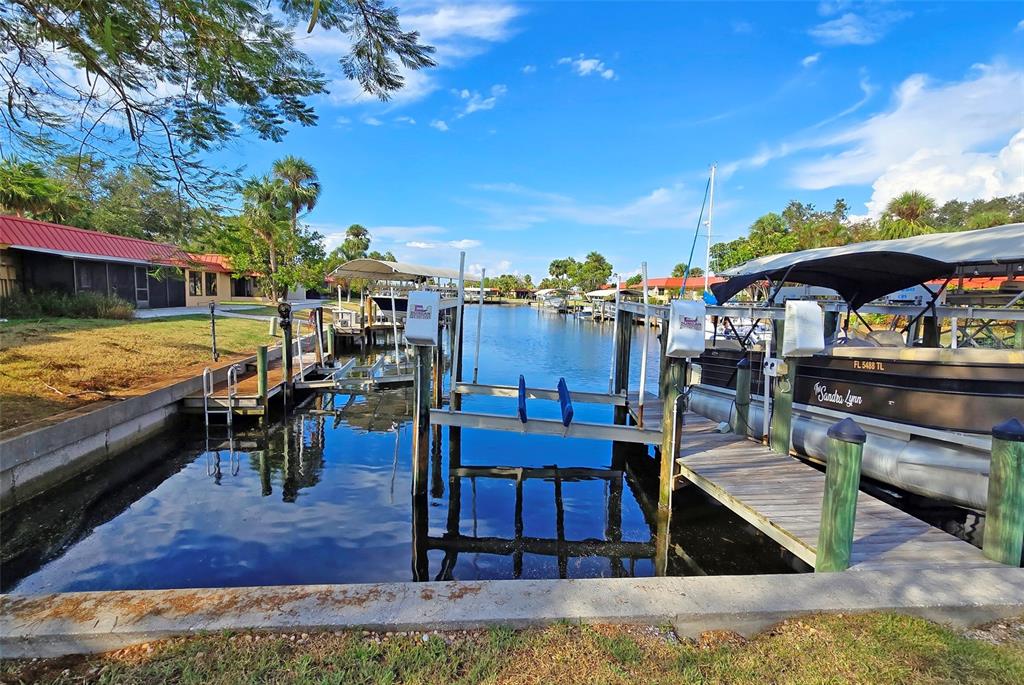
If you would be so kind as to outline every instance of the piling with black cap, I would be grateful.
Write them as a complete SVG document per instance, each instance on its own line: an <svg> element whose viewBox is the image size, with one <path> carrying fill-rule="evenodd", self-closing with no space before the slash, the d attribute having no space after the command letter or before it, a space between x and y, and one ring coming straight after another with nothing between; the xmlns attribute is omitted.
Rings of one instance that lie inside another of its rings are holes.
<svg viewBox="0 0 1024 685"><path fill-rule="evenodd" d="M1018 418L1011 418L993 428L987 504L983 543L983 551L986 557L1011 566L1021 566L1024 541L1024 426Z"/></svg>
<svg viewBox="0 0 1024 685"><path fill-rule="evenodd" d="M825 485L815 563L815 572L829 572L846 570L850 566L863 448L867 434L852 418L846 418L831 426L827 433L829 440L829 454L826 469Z"/></svg>
<svg viewBox="0 0 1024 685"><path fill-rule="evenodd" d="M735 409L730 426L733 433L745 436L748 434L749 418L749 410L751 391L751 374L749 358L744 357L737 364L736 378Z"/></svg>

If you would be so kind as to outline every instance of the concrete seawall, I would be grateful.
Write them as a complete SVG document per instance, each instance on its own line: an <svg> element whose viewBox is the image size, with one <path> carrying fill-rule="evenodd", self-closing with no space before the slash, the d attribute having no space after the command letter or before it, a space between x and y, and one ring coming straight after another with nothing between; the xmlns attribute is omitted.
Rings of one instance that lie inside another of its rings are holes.
<svg viewBox="0 0 1024 685"><path fill-rule="evenodd" d="M83 471L140 443L170 426L180 412L180 402L184 397L202 390L202 375L191 377L124 399L92 404L54 416L39 425L28 426L0 440L0 510L6 511L15 505L75 476ZM215 382L225 381L230 365L252 363L256 357L249 357L212 368Z"/></svg>
<svg viewBox="0 0 1024 685"><path fill-rule="evenodd" d="M110 650L140 642L205 631L236 630L283 631L362 628L381 630L457 630L499 625L521 628L565 621L592 623L673 624L681 635L693 637L706 630L732 630L748 635L795 615L826 612L897 611L961 627L1024 614L1024 570L1012 568L925 568L914 566L880 571L758 576L682 577L619 579L469 581L68 593L42 596L0 595L0 649L5 657L39 657Z"/></svg>

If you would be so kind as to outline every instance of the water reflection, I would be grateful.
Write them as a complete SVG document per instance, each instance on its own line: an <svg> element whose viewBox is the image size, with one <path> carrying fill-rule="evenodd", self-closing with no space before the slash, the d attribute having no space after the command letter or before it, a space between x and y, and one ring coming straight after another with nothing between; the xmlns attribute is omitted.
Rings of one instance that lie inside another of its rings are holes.
<svg viewBox="0 0 1024 685"><path fill-rule="evenodd" d="M401 581L413 579L570 578L668 574L777 572L790 569L777 550L727 510L686 489L676 497L670 536L655 514L657 464L645 450L593 441L471 430L432 429L427 496L412 500L411 388L315 395L295 414L269 429L217 435L188 440L201 423L181 426L137 449L3 515L3 590L21 592ZM506 383L516 368L537 385L552 387L562 374L581 390L604 388L610 345L598 324L581 324L519 308L493 308L485 320L480 382ZM512 414L515 410L507 398L466 397L467 410ZM578 420L611 422L609 407L580 405ZM531 416L555 418L557 405L542 402L531 408ZM514 331L501 339L492 330Z"/></svg>

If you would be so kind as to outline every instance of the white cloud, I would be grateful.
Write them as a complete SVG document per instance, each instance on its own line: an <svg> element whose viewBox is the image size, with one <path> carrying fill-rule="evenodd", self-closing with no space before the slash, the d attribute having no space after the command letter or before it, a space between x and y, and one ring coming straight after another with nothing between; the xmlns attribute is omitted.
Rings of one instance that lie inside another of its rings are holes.
<svg viewBox="0 0 1024 685"><path fill-rule="evenodd" d="M338 126L346 126L352 123L352 121L349 117L343 116L338 116L335 120L335 124Z"/></svg>
<svg viewBox="0 0 1024 685"><path fill-rule="evenodd" d="M749 34L753 32L753 25L746 21L735 21L732 25L732 29L733 33L741 35Z"/></svg>
<svg viewBox="0 0 1024 685"><path fill-rule="evenodd" d="M430 122L430 126L442 132L448 132L449 128L446 122L442 120L436 119Z"/></svg>
<svg viewBox="0 0 1024 685"><path fill-rule="evenodd" d="M420 237L426 236L443 234L447 232L446 228L435 225L402 226L390 225L384 225L382 226L373 226L368 229L374 239L390 240L396 242L403 242Z"/></svg>
<svg viewBox="0 0 1024 685"><path fill-rule="evenodd" d="M496 84L491 87L490 91L490 95L485 97L478 92L465 89L453 91L456 96L465 101L465 105L461 112L457 114L457 118L461 118L469 114L479 111L491 110L496 106L498 99L507 94L508 90L504 84Z"/></svg>
<svg viewBox="0 0 1024 685"><path fill-rule="evenodd" d="M363 123L372 126L380 126L384 123L375 117L367 116L362 119Z"/></svg>
<svg viewBox="0 0 1024 685"><path fill-rule="evenodd" d="M820 60L821 54L820 52L805 56L801 61L801 65L806 68L811 66L815 64Z"/></svg>
<svg viewBox="0 0 1024 685"><path fill-rule="evenodd" d="M427 43L448 43L455 39L473 39L489 42L498 42L506 40L513 34L511 22L523 13L523 9L512 4L494 3L449 3L445 4L425 3L420 7L427 11L419 12L416 4L409 5L410 9L401 15L400 20L404 30L417 30Z"/></svg>
<svg viewBox="0 0 1024 685"><path fill-rule="evenodd" d="M443 242L427 241L410 241L404 244L406 247L415 249L426 250L432 250L444 248L450 248L460 250L465 250L481 246L483 242L473 239L461 239Z"/></svg>
<svg viewBox="0 0 1024 685"><path fill-rule="evenodd" d="M491 45L508 40L515 32L513 26L515 19L525 13L523 9L507 2L444 3L414 2L403 3L400 22L404 30L418 30L422 41L436 48L434 58L439 67L433 69L413 70L400 66L399 70L405 81L404 87L393 95L386 106L392 109L424 98L439 89L439 71L457 65L488 50ZM349 37L335 30L325 30L318 25L311 34L306 34L304 23L293 30L297 47L311 55L317 64L328 76L329 102L341 106L363 105L376 102L376 98L365 93L358 84L344 77L338 60L349 52L351 45Z"/></svg>
<svg viewBox="0 0 1024 685"><path fill-rule="evenodd" d="M910 12L882 9L868 5L863 13L849 12L811 28L808 32L812 38L825 45L868 45L879 42L889 31L892 27L910 15Z"/></svg>
<svg viewBox="0 0 1024 685"><path fill-rule="evenodd" d="M569 196L527 188L513 183L498 183L473 186L491 196L487 199L467 202L491 217L491 228L508 229L520 229L543 223L568 222L582 225L616 227L640 230L652 228L692 228L700 202L690 190L681 184L657 188L642 196L619 203L585 202ZM493 199L494 194L506 199Z"/></svg>
<svg viewBox="0 0 1024 685"><path fill-rule="evenodd" d="M811 143L814 148L831 148L839 150L817 160L798 165L793 179L799 187L817 189L847 184L872 183L886 172L913 158L920 159L925 153L933 159L982 154L984 147L997 143L1004 145L1024 124L1019 100L1006 94L1024 92L1024 72L1000 68L981 66L967 80L951 83L933 83L924 75L918 74L905 79L896 89L892 108Z"/></svg>
<svg viewBox="0 0 1024 685"><path fill-rule="evenodd" d="M398 123L405 123L411 125L415 125L417 121L413 118L408 116L398 116L393 120Z"/></svg>
<svg viewBox="0 0 1024 685"><path fill-rule="evenodd" d="M873 185L873 194L867 205L868 212L876 216L891 197L907 189L917 189L932 195L940 202L956 197L965 200L1019 192L1024 169L1020 163L1020 132L1024 126L1024 117L1018 99L1006 94L1024 92L1024 72L998 66L976 65L967 79L950 83L935 83L920 73L907 78L896 88L891 106L885 111L827 134L809 134L763 148L756 154L720 167L725 176L743 168L759 168L773 161L799 153L825 152L812 159L804 159L796 164L789 179L796 187L815 190L848 185Z"/></svg>
<svg viewBox="0 0 1024 685"><path fill-rule="evenodd" d="M826 125L848 116L854 113L864 106L873 96L877 89L870 81L866 71L862 70L858 85L862 93L862 97L852 105L834 115L830 116L814 125L812 128L820 128Z"/></svg>
<svg viewBox="0 0 1024 685"><path fill-rule="evenodd" d="M537 68L535 65L529 64L522 67L521 72L528 75L536 72Z"/></svg>
<svg viewBox="0 0 1024 685"><path fill-rule="evenodd" d="M1024 31L1024 19L1023 19L1018 22L1016 26L1015 31Z"/></svg>
<svg viewBox="0 0 1024 685"><path fill-rule="evenodd" d="M991 198L1024 192L1024 128L1016 132L1006 145L995 153L954 151L923 147L908 158L889 167L872 183L873 193L867 205L869 215L876 216L882 212L888 201L907 190L914 189L923 190L940 203L953 199Z"/></svg>
<svg viewBox="0 0 1024 685"><path fill-rule="evenodd" d="M421 226L376 226L368 228L372 241L372 249L376 249L378 242L393 243L401 244L421 237L437 235L445 233L446 229L440 226L428 225ZM329 252L342 244L345 238L345 232L348 226L340 224L327 222L310 223L311 228L324 235L326 248Z"/></svg>
<svg viewBox="0 0 1024 685"><path fill-rule="evenodd" d="M587 58L582 52L577 58L567 57L560 58L557 63L561 65L570 65L571 69L576 72L579 76L583 77L591 75L598 75L607 80L611 80L615 78L615 72L606 66L604 62L596 58Z"/></svg>

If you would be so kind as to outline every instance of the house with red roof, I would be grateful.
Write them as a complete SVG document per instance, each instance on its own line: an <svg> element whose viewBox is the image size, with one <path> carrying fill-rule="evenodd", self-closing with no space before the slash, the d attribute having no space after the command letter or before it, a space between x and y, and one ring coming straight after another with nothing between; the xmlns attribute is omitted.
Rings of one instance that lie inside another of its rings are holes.
<svg viewBox="0 0 1024 685"><path fill-rule="evenodd" d="M0 297L15 292L57 291L66 293L93 292L119 296L141 308L193 306L228 300L246 300L261 301L252 278L244 277L235 278L227 257L217 254L191 254L174 245L105 233L13 216L0 216Z"/></svg>
<svg viewBox="0 0 1024 685"><path fill-rule="evenodd" d="M662 277L660 278L648 278L648 292L651 302L666 303L671 299L678 296L685 280L681 277ZM706 286L710 289L711 285L722 282L727 279L714 276L690 276L686 281L686 299L699 299ZM624 282L619 285L623 289L629 289L638 291L642 289L642 282L630 286ZM614 288L614 285L606 285L605 288Z"/></svg>

